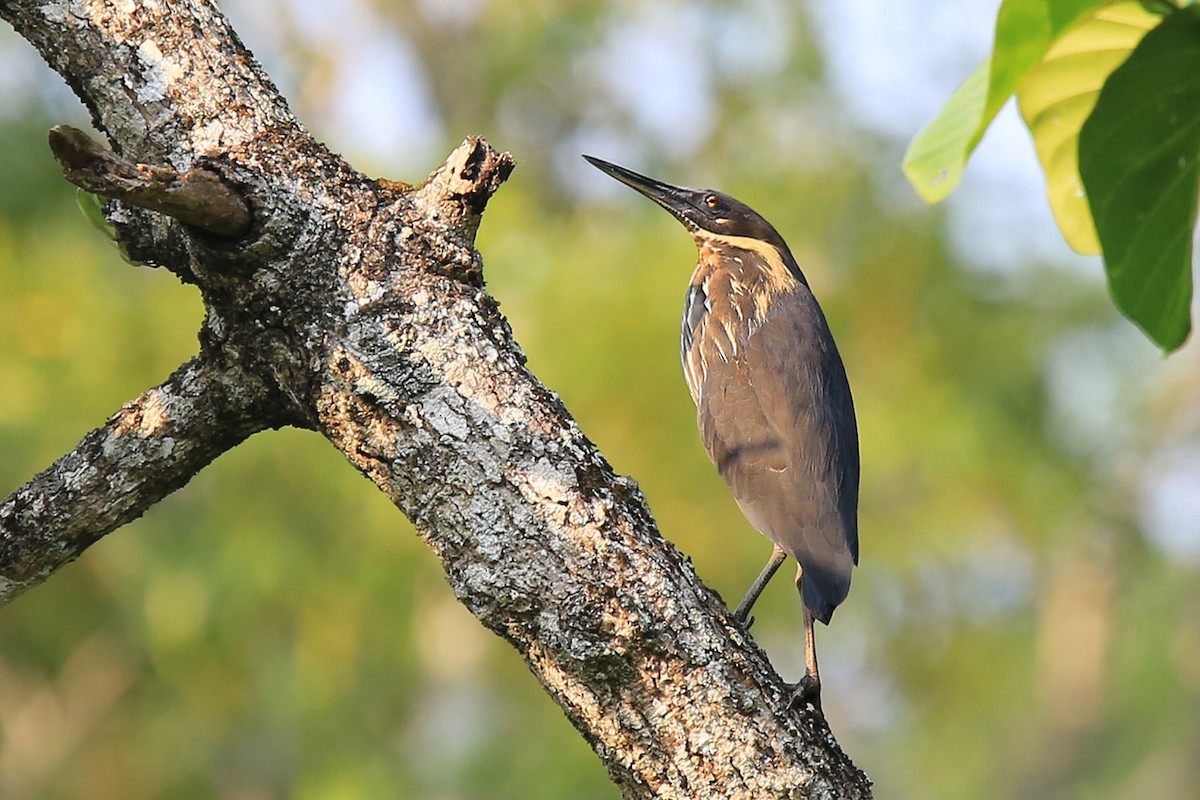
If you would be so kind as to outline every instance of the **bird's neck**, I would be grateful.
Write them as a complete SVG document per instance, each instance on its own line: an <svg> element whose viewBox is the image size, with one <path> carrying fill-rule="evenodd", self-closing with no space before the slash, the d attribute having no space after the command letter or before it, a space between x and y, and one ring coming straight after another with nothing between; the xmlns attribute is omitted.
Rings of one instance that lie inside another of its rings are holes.
<svg viewBox="0 0 1200 800"><path fill-rule="evenodd" d="M780 246L754 238L721 235L700 231L694 235L698 249L698 261L693 283L697 283L715 272L727 271L731 281L747 294L772 296L779 293L789 292L807 283L786 245Z"/></svg>
<svg viewBox="0 0 1200 800"><path fill-rule="evenodd" d="M782 250L758 239L711 235L695 237L699 249L697 266L691 278L684 316L682 342L686 360L695 340L703 344L693 355L707 361L716 356L725 359L735 356L740 347L767 321L776 298L796 292L806 285L786 247ZM698 389L693 386L693 397Z"/></svg>

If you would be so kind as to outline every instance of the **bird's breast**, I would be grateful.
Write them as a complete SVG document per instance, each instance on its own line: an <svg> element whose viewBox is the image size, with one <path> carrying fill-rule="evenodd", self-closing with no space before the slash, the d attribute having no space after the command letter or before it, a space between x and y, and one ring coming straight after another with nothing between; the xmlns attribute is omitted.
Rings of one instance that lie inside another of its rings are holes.
<svg viewBox="0 0 1200 800"><path fill-rule="evenodd" d="M790 289L763 255L755 251L710 244L700 246L699 261L691 279L686 297L681 327L681 358L686 379L693 401L699 406L707 373L716 363L728 363L737 358L753 335L767 320L773 299L782 292Z"/></svg>

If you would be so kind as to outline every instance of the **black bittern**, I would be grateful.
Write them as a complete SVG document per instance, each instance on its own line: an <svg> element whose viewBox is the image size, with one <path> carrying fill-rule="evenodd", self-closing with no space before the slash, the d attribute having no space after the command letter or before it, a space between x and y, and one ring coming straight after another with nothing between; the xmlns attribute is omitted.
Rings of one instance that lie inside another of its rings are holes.
<svg viewBox="0 0 1200 800"><path fill-rule="evenodd" d="M855 412L844 366L823 313L789 248L775 228L751 208L725 193L672 186L587 155L588 162L661 205L686 227L698 247L698 262L690 281L682 318L681 355L686 382L696 406L702 441L749 523L775 544L769 560L733 614L745 626L755 601L788 555L798 562L796 582L803 599L807 670L792 699L819 703L820 686L813 627L814 619L827 623L849 591L852 570L858 559L857 511L859 480L859 456Z"/></svg>

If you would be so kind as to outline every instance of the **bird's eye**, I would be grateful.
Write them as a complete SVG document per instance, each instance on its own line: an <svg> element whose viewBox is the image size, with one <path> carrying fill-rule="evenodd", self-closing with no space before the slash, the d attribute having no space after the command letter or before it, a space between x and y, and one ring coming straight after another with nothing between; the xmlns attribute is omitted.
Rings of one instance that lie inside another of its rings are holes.
<svg viewBox="0 0 1200 800"><path fill-rule="evenodd" d="M714 209L718 207L720 203L719 198L714 194L708 194L704 199L706 206L711 209Z"/></svg>

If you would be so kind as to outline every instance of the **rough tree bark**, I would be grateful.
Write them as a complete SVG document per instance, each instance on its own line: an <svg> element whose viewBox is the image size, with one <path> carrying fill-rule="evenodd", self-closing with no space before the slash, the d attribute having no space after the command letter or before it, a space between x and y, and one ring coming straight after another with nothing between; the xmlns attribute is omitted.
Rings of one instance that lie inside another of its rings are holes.
<svg viewBox="0 0 1200 800"><path fill-rule="evenodd" d="M186 482L215 457L259 430L291 424L319 431L403 511L440 559L456 596L489 628L510 641L598 754L627 798L869 797L869 783L837 746L821 716L813 708L788 709L785 685L678 551L660 537L635 484L614 474L556 398L529 373L508 325L483 287L482 262L472 243L486 202L512 169L512 159L478 139L467 139L420 188L369 179L308 135L210 0L0 0L0 13L77 92L115 152L107 153L61 131L55 149L72 180L114 196L105 213L132 259L169 270L201 291L206 309L199 354L163 383L130 402L76 448L0 503L0 601L15 597ZM179 191L181 182L214 180L249 207L249 226L208 224L226 210L210 191Z"/></svg>

